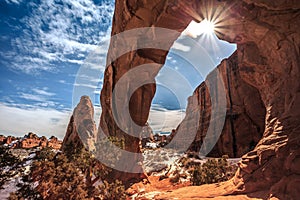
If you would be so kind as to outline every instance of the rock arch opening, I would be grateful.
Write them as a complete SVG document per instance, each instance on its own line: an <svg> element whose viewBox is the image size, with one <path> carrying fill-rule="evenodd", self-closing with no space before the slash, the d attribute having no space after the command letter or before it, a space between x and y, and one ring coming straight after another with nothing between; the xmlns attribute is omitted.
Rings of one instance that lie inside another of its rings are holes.
<svg viewBox="0 0 300 200"><path fill-rule="evenodd" d="M241 79L237 63L236 45L228 43L218 39L214 33L208 33L205 26L192 21L175 42L169 51L166 62L156 78L157 89L150 110L149 124L152 128L154 133L171 134L172 130L181 128L184 132L188 132L192 131L191 126L198 126L197 133L194 141L187 151L193 151L199 153L203 140L206 136L210 122L212 105L208 88L204 80L209 73L214 70L218 70L226 91L226 117L220 138L208 156L219 157L226 154L232 157L240 157L244 154L253 149L263 135L265 110L261 99L257 90L250 85L246 83ZM191 120L191 115L196 109L200 114L199 121ZM187 100L190 95L192 100L187 105ZM175 87L180 88L180 94L175 94L179 91L173 88ZM257 111L254 114L252 111L255 106ZM185 120L183 113L187 107ZM174 104L174 98L178 98L175 106ZM210 81L210 84L219 84L216 82ZM174 135L174 131L172 136L168 136L170 140ZM162 91L169 92L162 95ZM202 23L206 23L205 19ZM169 119L173 116L174 119Z"/></svg>
<svg viewBox="0 0 300 200"><path fill-rule="evenodd" d="M276 197L284 199L297 199L299 194L297 186L299 181L299 157L300 153L299 142L299 120L300 114L299 101L300 97L299 80L299 42L299 16L300 5L298 1L275 1L247 0L243 1L145 1L137 3L137 1L116 1L116 7L113 24L112 35L134 28L149 26L169 28L181 32L185 29L191 20L201 20L202 10L207 2L211 2L212 7L217 6L213 13L227 13L220 28L224 29L217 34L221 39L238 44L236 56L231 64L239 66L241 80L256 90L266 109L265 123L263 137L252 151L244 155L234 178L225 184L224 188L231 188L226 193L249 193L257 191L267 191L270 197ZM107 100L111 98L112 88L121 75L137 64L148 62L163 64L168 51L158 51L150 49L139 52L131 52L120 58L106 69L104 84L101 100L103 109L100 125L107 134L126 136L125 145L126 150L133 152L141 152L138 145L139 139L128 137L118 129L114 122L111 112L111 106ZM140 90L132 100L137 108L142 107L147 108L143 110L137 109L133 111L139 124L145 124L155 90L155 85L148 85ZM114 178L119 178L125 182L134 178L139 178L141 174L126 174L119 172L115 172ZM175 41L179 35L171 35L168 39ZM228 71L231 76L225 80L232 79L235 75L234 71ZM234 113L230 113L229 121L237 117ZM111 46L110 51L117 47ZM225 66L224 74L227 75ZM233 82L227 81L227 85Z"/></svg>

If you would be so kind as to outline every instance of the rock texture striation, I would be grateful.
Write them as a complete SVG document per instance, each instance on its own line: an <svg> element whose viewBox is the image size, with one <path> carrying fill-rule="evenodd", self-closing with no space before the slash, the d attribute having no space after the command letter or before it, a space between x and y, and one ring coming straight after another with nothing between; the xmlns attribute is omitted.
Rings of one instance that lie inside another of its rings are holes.
<svg viewBox="0 0 300 200"><path fill-rule="evenodd" d="M170 28L182 32L192 19L200 21L204 18L213 17L216 22L216 31L221 39L238 44L237 66L239 67L239 73L242 80L258 90L266 111L264 132L261 139L253 150L243 156L238 170L231 184L231 193L247 193L262 190L269 190L269 197L284 199L297 199L299 195L300 167L300 89L300 57L299 53L300 39L299 27L300 15L300 2L295 0L289 0L267 1L263 0L207 1L147 0L143 1L135 0L117 0L113 24L112 35L134 28L150 26ZM103 89L101 95L101 102L103 110L100 125L105 134L125 136L126 150L134 152L140 152L139 145L139 138L131 137L127 135L117 127L112 114L112 93L115 85L122 75L138 65L148 63L157 63L158 68L153 69L154 73L148 73L147 78L153 79L167 55L167 51L148 49L127 53L108 66L105 72ZM155 92L155 84L140 87L130 99L130 112L133 119L138 125L144 125L148 117L151 100ZM108 56L112 55L117 48L112 42ZM171 44L178 35L174 35L167 38ZM130 82L125 86L130 88ZM132 47L137 44L131 42Z"/></svg>
<svg viewBox="0 0 300 200"><path fill-rule="evenodd" d="M238 56L236 51L234 54L227 59L223 60L221 64L216 69L219 73L222 80L219 85L215 86L216 88L220 87L224 87L226 94L226 116L222 132L216 144L207 156L220 157L225 154L231 157L240 157L253 149L262 137L264 130L265 109L258 90L243 80L240 75L240 69L238 65ZM192 131L192 126L198 126L197 133L194 141L190 146L189 151L199 152L204 139L207 135L208 128L211 124L211 114L212 110L210 92L211 87L208 87L206 83L217 84L212 82L210 78L216 72L213 72L207 76L207 80L199 85L194 91L193 96L189 97L185 119L182 121L177 129L180 127L182 131L187 133ZM200 117L196 119L193 118L195 112L200 112Z"/></svg>

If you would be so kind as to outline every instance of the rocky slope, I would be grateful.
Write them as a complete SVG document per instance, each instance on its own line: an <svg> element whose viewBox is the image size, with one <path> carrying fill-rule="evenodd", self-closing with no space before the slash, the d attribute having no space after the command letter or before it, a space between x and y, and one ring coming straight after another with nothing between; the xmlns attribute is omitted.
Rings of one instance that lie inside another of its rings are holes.
<svg viewBox="0 0 300 200"><path fill-rule="evenodd" d="M11 148L18 148L29 149L39 147L39 148L50 147L57 150L61 148L62 141L58 140L59 139L54 136L52 136L48 139L44 136L40 137L35 134L30 132L28 134L21 138L12 136L0 136L0 145L6 145L10 147Z"/></svg>
<svg viewBox="0 0 300 200"><path fill-rule="evenodd" d="M264 127L265 109L257 89L250 85L241 78L240 73L240 69L238 65L238 60L237 51L233 55L223 61L215 70L218 70L220 77L223 81L215 87L224 87L226 94L226 117L222 131L222 132L216 144L208 156L220 157L226 154L232 157L240 157L254 148L263 135ZM209 126L214 124L211 118L212 107L211 102L210 91L213 87L208 87L207 84L216 84L211 81L213 79L209 77L216 73L212 72L207 78L205 82L201 83L196 89L193 94L189 99L185 119L182 121L177 129L180 127L182 132L191 132L192 127L198 125L197 133L194 141L190 146L189 151L199 152L204 139L207 134ZM197 111L200 115L198 121L193 117Z"/></svg>
<svg viewBox="0 0 300 200"><path fill-rule="evenodd" d="M134 28L151 26L168 28L182 32L192 19L199 21L204 17L209 17L206 11L217 11L211 13L216 19L218 36L224 40L238 44L238 55L237 64L239 68L241 78L259 92L262 101L266 110L264 134L255 149L244 155L236 175L227 187L226 193L247 193L264 190L268 191L270 197L285 199L297 199L299 195L300 167L300 128L300 72L299 50L300 40L299 26L300 16L300 2L295 0L285 0L271 1L257 0L213 1L209 2L205 1L147 0L143 1L135 0L117 0L113 24L112 35ZM101 95L101 102L103 110L100 126L106 134L125 137L126 150L134 152L140 152L139 145L139 139L127 135L117 127L112 115L112 95L114 87L121 76L136 66L147 63L154 63L158 64L150 70L145 77L153 80L165 59L167 51L151 49L132 51L123 55L108 66L105 72L103 89ZM148 117L150 104L155 92L155 84L148 84L138 89L130 99L130 113L134 121L140 125L144 125ZM111 43L108 59L119 50L115 43ZM178 35L170 35L165 39L167 44L171 45ZM128 84L124 84L124 92L132 86L128 80ZM134 48L139 40L134 40L129 43ZM137 175L131 177L127 174L128 180ZM155 38L155 32L151 36ZM214 195L218 195L216 190Z"/></svg>

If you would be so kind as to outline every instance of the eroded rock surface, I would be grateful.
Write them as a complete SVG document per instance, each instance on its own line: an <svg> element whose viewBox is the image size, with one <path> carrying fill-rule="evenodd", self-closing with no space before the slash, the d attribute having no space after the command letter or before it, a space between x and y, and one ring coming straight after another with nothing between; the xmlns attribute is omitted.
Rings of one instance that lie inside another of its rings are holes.
<svg viewBox="0 0 300 200"><path fill-rule="evenodd" d="M257 89L247 83L241 78L239 69L237 51L227 59L223 60L221 64L214 70L219 70L220 77L223 81L215 88L224 87L226 94L226 117L222 131L222 132L216 144L207 156L220 157L223 155L228 155L231 157L240 157L254 148L263 135L264 128L265 110L264 106ZM206 81L200 84L189 99L185 118L179 125L183 132L192 132L191 127L198 126L197 134L196 134L194 142L190 146L189 151L199 152L204 139L207 135L208 127L214 124L210 124L212 108L211 104L210 89L206 83L211 82L210 84L218 84L210 81L210 76L215 72L209 74ZM200 116L197 123L193 117L195 112L199 112Z"/></svg>
<svg viewBox="0 0 300 200"><path fill-rule="evenodd" d="M181 1L147 0L143 1L135 0L117 0L113 24L112 35L134 28L149 26L169 28L181 32L189 23L193 19L200 21L209 14L216 18L218 36L222 39L238 44L238 59L237 63L241 79L257 90L266 110L264 134L255 149L244 155L236 175L231 183L231 189L225 190L225 193L248 193L263 190L269 191L269 196L282 199L295 199L299 197L300 154L300 72L299 50L300 40L300 2L295 0L289 0L267 1L263 0L209 1ZM108 66L105 73L103 89L101 95L101 102L103 110L100 125L105 134L125 137L126 150L134 152L140 152L139 145L139 138L132 137L127 135L117 127L112 114L112 92L115 85L122 75L138 65L148 63L157 63L159 67L154 69L145 78L153 79L164 61L168 51L147 49L127 53ZM133 119L138 125L144 125L148 117L150 105L155 92L155 84L150 84L138 89L130 99L130 112ZM179 36L174 34L166 39L170 44ZM118 47L111 44L109 54L113 54ZM128 180L137 176L127 174ZM130 80L124 89L130 88ZM137 44L130 42L133 48ZM122 175L121 171L116 177Z"/></svg>
<svg viewBox="0 0 300 200"><path fill-rule="evenodd" d="M125 150L131 152L136 153L135 156L128 158L128 162L124 163L124 167L129 170L137 171L141 168L142 156L140 146L140 137L142 133L142 129L136 129L130 124L128 124L128 118L120 119L121 123L126 125L126 131L119 128L114 118L112 109L119 102L124 107L128 104L131 117L134 122L141 127L146 126L152 99L155 93L156 88L155 84L146 84L135 91L130 98L128 92L133 86L134 82L130 79L126 82L122 84L122 90L115 96L112 95L116 84L125 73L134 68L143 64L155 64L155 66L151 66L148 71L137 75L143 79L154 82L155 77L164 62L169 49L175 40L188 24L187 22L193 19L186 10L182 10L180 5L172 1L141 1L137 0L129 1L121 1L117 0L116 3L112 31L112 36L125 31L137 28L153 26L167 28L172 28L178 31L177 34L170 35L159 42L163 43L166 50L150 49L142 49L130 51L119 57L107 66L104 77L104 82L101 97L102 114L101 116L99 134L103 134L114 136L121 138L125 138ZM150 41L156 38L155 32L148 30L140 33L141 38L128 38L120 43L115 42L111 42L108 54L108 60L110 60L122 50L122 47L128 45L132 49L136 49L140 44L144 42L146 37ZM141 173L127 173L116 171L110 175L125 182L137 182L146 177Z"/></svg>
<svg viewBox="0 0 300 200"><path fill-rule="evenodd" d="M96 140L97 127L94 121L94 108L92 103L89 97L87 96L82 96L79 103L78 104L75 108L69 122L67 129L66 134L63 140L62 150L63 150L69 146L67 145L69 145L75 148L80 148L85 147L90 150L93 150L94 144Z"/></svg>
<svg viewBox="0 0 300 200"><path fill-rule="evenodd" d="M50 147L57 150L61 148L62 142L62 141L57 138L58 137L53 136L48 139L44 136L40 137L38 136L34 133L31 132L29 133L23 137L5 136L0 136L0 145L7 145L11 148L20 148L27 149L39 147L39 148Z"/></svg>

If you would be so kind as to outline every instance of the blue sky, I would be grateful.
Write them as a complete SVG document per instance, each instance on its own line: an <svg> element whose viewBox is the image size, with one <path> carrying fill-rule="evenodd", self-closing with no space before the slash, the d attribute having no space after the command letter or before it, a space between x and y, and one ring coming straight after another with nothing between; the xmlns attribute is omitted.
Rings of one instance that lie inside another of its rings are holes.
<svg viewBox="0 0 300 200"><path fill-rule="evenodd" d="M114 8L114 2L109 0L49 0L45 1L33 0L1 0L0 5L0 109L0 134L21 136L30 131L43 135L49 136L54 135L63 138L72 109L78 102L79 96L85 94L90 95L95 104L99 104L99 91L102 86L102 80L105 63L106 52L110 34L111 24ZM201 67L205 66L210 70L220 62L222 58L227 57L235 50L235 46L218 40L213 35L209 36L201 34L192 39L199 45L191 44L191 37L184 33L180 39L175 43L172 50L169 54L165 66L157 77L158 89L154 99L151 111L151 124L155 130L167 131L175 127L184 116L184 109L186 105L186 99L192 92L194 88L202 82L205 75L198 72L193 64L185 60L186 56L197 62L200 58ZM91 61L96 72L91 75L84 71L87 61ZM183 84L179 84L181 79L188 82L191 87L180 88ZM95 119L99 119L101 109L96 105L96 115ZM169 88L179 88L175 96ZM96 55L96 60L89 60L90 55ZM169 74L175 72L174 76Z"/></svg>

